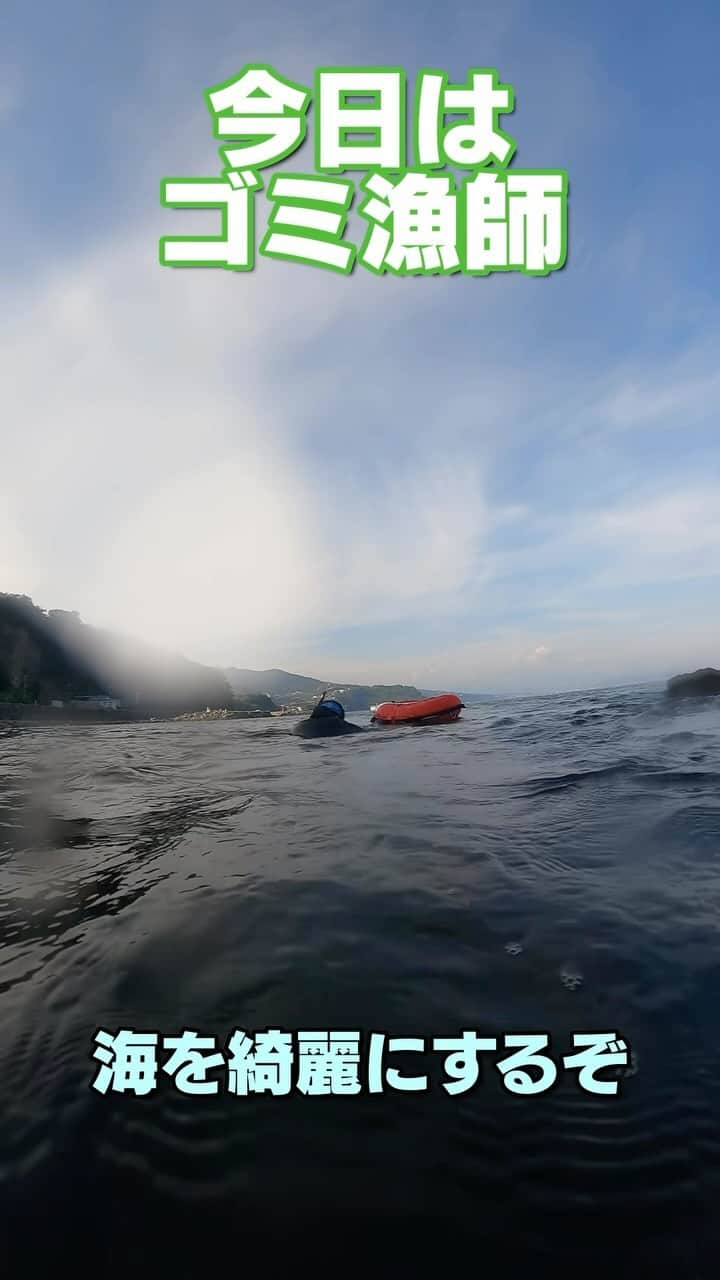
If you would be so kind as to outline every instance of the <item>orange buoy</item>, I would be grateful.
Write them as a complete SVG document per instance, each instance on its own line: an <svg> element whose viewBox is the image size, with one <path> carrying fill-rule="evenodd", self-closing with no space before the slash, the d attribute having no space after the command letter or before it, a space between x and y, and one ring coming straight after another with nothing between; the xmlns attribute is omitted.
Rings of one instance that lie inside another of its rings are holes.
<svg viewBox="0 0 720 1280"><path fill-rule="evenodd" d="M414 724L418 725L450 723L457 720L464 705L458 696L452 692L420 699L381 703L376 707L371 723L388 724Z"/></svg>

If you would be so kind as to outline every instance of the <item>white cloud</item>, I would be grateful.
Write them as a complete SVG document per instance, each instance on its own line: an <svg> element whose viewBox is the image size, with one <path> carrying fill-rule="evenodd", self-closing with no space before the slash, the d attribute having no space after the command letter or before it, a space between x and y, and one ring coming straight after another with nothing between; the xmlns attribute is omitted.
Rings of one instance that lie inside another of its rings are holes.
<svg viewBox="0 0 720 1280"><path fill-rule="evenodd" d="M586 607L603 613L603 589L680 582L720 575L720 486L699 481L656 491L640 491L634 499L589 509L560 510L538 516L528 511L519 526L524 540L509 550L495 551L488 561L488 574L494 581L532 575L547 609ZM542 583L547 575L566 575L565 587L554 586L551 592ZM593 604L587 601L596 592Z"/></svg>
<svg viewBox="0 0 720 1280"><path fill-rule="evenodd" d="M716 316L711 322L711 330L667 358L632 355L601 374L588 388L586 396L571 424L571 431L585 433L592 428L602 432L662 426L680 429L699 419L717 414L720 403L720 373L717 368L720 339Z"/></svg>
<svg viewBox="0 0 720 1280"><path fill-rule="evenodd" d="M11 504L15 476L28 476L21 523L31 542L32 568L5 539L5 579L22 585L41 604L78 607L88 620L129 630L211 660L239 660L243 645L301 630L323 618L329 626L411 615L430 598L458 592L474 569L489 523L481 467L425 441L367 502L348 505L345 488L309 465L295 433L303 379L278 403L275 392L282 361L311 343L329 343L345 312L373 315L373 278L336 279L305 267L282 269L264 261L253 276L164 271L153 261L154 236L143 226L71 261L28 296L25 288L13 301L13 324L0 355L7 424L0 495ZM411 302L407 294L387 300L400 320Z"/></svg>
<svg viewBox="0 0 720 1280"><path fill-rule="evenodd" d="M550 656L553 652L551 648L545 645L539 645L532 650L530 654L527 655L527 661L533 664L541 662Z"/></svg>
<svg viewBox="0 0 720 1280"><path fill-rule="evenodd" d="M663 493L633 505L626 505L599 513L589 520L589 535L610 543L619 543L623 548L642 552L653 557L681 555L709 550L720 552L720 488L713 486Z"/></svg>

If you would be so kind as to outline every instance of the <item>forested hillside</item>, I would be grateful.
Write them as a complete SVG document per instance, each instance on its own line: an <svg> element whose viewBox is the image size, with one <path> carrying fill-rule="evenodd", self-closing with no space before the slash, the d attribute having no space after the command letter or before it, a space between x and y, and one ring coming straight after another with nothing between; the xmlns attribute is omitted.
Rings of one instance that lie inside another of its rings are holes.
<svg viewBox="0 0 720 1280"><path fill-rule="evenodd" d="M27 596L0 593L0 702L41 703L107 693L128 707L162 714L233 705L233 694L221 672L183 658L161 652L134 640L86 625L75 611L43 610Z"/></svg>

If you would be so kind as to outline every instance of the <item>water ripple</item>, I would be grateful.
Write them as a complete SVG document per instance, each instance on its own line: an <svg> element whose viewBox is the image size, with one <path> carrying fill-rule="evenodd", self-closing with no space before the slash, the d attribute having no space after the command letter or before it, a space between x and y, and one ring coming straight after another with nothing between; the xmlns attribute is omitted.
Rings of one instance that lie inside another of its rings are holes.
<svg viewBox="0 0 720 1280"><path fill-rule="evenodd" d="M614 1271L630 1256L635 1274L701 1276L719 1238L713 1209L720 1165L720 1036L716 1016L720 963L720 700L680 707L640 688L469 706L459 724L434 731L372 731L340 743L300 743L285 725L241 722L45 729L0 725L0 1037L2 1223L27 1274L33 1248L46 1266L46 1244L32 1227L40 1203L57 1260L91 1256L95 1270L147 1265L189 1276L207 1263L207 1231L245 1251L250 1241L283 1241L288 1259L310 1239L346 1245L407 1275L447 1266L449 1249L547 1268L586 1265L589 1232L595 1261ZM428 1093L393 1092L356 1098L185 1097L167 1079L146 1099L91 1091L93 1036L98 1027L197 1031L225 1041L232 1028L340 1029L411 1036L548 1032L555 1053L569 1050L574 1032L600 1030L626 1039L633 1051L616 1099L589 1095L568 1075L541 1097L514 1098L487 1062L476 1087L450 1098L435 1070ZM610 1219L633 1245L630 1254L608 1236Z"/></svg>

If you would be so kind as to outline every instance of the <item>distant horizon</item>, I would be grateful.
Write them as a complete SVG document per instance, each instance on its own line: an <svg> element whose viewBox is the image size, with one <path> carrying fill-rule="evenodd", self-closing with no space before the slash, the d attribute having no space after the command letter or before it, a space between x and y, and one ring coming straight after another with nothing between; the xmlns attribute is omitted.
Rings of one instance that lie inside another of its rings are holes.
<svg viewBox="0 0 720 1280"><path fill-rule="evenodd" d="M489 688L472 690L457 682L449 681L444 686L419 684L413 681L381 679L371 681L351 679L344 677L331 680L317 677L313 674L296 671L280 666L254 668L231 663L219 668L222 672L233 671L246 671L254 675L276 673L314 680L319 687L326 685L335 689L343 685L364 687L370 685L406 684L419 689L425 693L456 692L465 697L489 698L538 697L575 693L596 692L634 688L649 688L657 685L662 686L676 674L690 674L690 669L674 672L670 675L647 680L636 680L613 682L605 684L547 689L543 691L520 689L499 692Z"/></svg>

